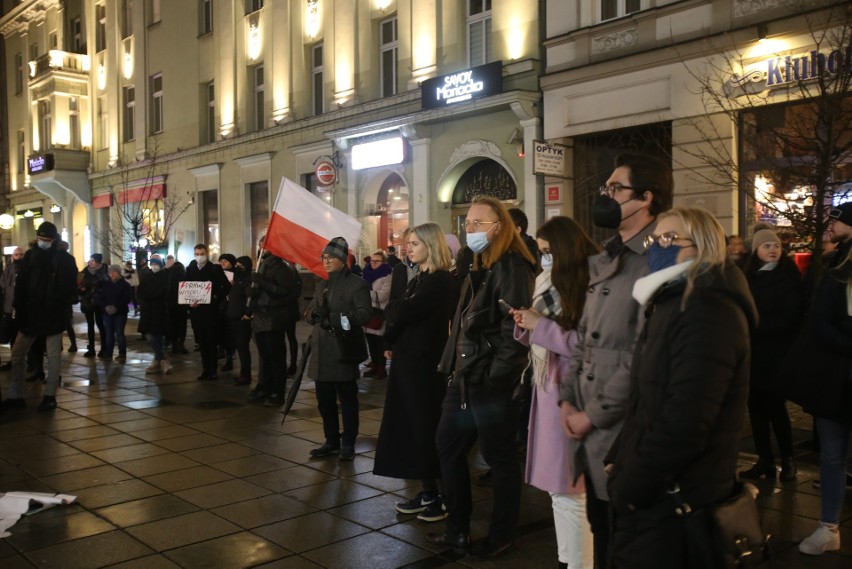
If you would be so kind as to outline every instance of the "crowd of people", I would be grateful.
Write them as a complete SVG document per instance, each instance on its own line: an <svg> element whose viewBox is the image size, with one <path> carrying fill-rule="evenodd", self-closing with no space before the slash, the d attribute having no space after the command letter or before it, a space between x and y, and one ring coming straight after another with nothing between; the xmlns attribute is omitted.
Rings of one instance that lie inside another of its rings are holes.
<svg viewBox="0 0 852 569"><path fill-rule="evenodd" d="M523 481L551 495L559 568L716 566L712 559L696 559L696 543L711 540L709 526L689 519L734 496L739 479L797 479L787 400L793 400L814 416L820 443L821 521L814 533L799 544L800 552L814 556L841 547L838 525L844 494L852 408L852 201L830 210L829 237L837 246L811 290L774 229L762 226L749 237L726 236L720 222L705 209L673 206L673 178L669 165L646 155L622 154L591 207L594 224L615 234L599 246L570 217L554 216L529 237L525 215L490 197L476 197L465 218L466 247L431 222L406 229L402 252L377 250L359 266L342 236L329 240L320 257L328 278L317 280L304 316L312 327L309 377L313 380L325 441L309 452L314 459L354 460L359 427L358 379L387 380L386 401L375 450L374 475L420 481L418 495L395 505L398 512L445 525L443 531L427 534L429 543L482 557L499 556L513 547ZM222 254L214 264L204 243L196 246L189 266L154 255L143 266L106 266L96 253L78 276L73 258L61 248L55 226L44 222L30 251L16 251L14 265L0 279L17 330L11 356L12 383L1 408L23 409L22 388L27 355L42 337L49 368L40 412L55 408L62 334L71 326L67 307L78 300L87 324L86 356L125 361L127 346L124 331L132 302L154 357L146 372L170 373L166 350L184 354L187 319L191 322L201 361L200 382L217 379L221 354L229 371L238 359L237 385L252 384L251 340L261 361L248 400L279 407L284 401L287 376L297 372L296 322L301 318L302 283L296 265L262 249L258 259ZM487 534L471 540L473 502L468 457L475 445L488 467L494 499ZM739 442L748 417L758 461L737 474ZM180 303L180 282L210 283L208 301ZM819 365L800 356L802 344L818 354ZM779 472L771 434L777 441Z"/></svg>

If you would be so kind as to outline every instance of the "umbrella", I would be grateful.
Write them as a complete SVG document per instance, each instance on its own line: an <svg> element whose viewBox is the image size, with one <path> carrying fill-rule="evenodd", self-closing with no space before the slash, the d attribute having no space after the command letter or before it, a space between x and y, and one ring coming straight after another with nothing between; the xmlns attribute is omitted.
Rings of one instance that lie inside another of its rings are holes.
<svg viewBox="0 0 852 569"><path fill-rule="evenodd" d="M293 377L289 387L286 393L286 397L282 413L282 425L292 407L301 385L311 351L311 340L310 339L301 345L302 356L296 372Z"/></svg>

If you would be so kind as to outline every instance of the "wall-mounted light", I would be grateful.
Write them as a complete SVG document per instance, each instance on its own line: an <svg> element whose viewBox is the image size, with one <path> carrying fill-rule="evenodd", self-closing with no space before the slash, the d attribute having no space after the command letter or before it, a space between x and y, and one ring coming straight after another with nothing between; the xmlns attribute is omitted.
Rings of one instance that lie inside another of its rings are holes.
<svg viewBox="0 0 852 569"><path fill-rule="evenodd" d="M517 156L522 159L525 155L525 149L524 144L522 141L516 146Z"/></svg>
<svg viewBox="0 0 852 569"><path fill-rule="evenodd" d="M3 213L5 214L0 214L0 229L5 230L9 230L14 226L15 220L14 216L8 213Z"/></svg>
<svg viewBox="0 0 852 569"><path fill-rule="evenodd" d="M25 211L23 215L26 218L33 218L35 214L32 210L29 209Z"/></svg>
<svg viewBox="0 0 852 569"><path fill-rule="evenodd" d="M61 207L57 204L52 204L50 208L49 209L50 213L60 213L61 211Z"/></svg>

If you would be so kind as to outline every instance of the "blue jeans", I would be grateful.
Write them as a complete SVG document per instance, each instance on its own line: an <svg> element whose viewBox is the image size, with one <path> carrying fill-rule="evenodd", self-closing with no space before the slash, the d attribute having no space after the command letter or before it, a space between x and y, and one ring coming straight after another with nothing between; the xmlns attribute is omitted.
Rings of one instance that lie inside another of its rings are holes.
<svg viewBox="0 0 852 569"><path fill-rule="evenodd" d="M125 328L128 316L128 313L117 313L111 316L105 312L103 314L103 324L105 335L102 351L110 357L112 354L117 341L119 355L126 355L126 347Z"/></svg>
<svg viewBox="0 0 852 569"><path fill-rule="evenodd" d="M165 358L163 344L163 333L157 333L147 332L146 337L148 343L154 354L156 360L164 360Z"/></svg>
<svg viewBox="0 0 852 569"><path fill-rule="evenodd" d="M822 523L838 524L846 490L846 472L845 464L852 430L849 426L826 418L816 417L815 421L820 440L821 519Z"/></svg>

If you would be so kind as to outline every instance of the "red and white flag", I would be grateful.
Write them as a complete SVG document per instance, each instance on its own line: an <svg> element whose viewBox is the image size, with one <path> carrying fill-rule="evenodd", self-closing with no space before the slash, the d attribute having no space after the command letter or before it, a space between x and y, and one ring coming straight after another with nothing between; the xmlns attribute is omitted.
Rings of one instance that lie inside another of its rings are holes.
<svg viewBox="0 0 852 569"><path fill-rule="evenodd" d="M285 177L281 182L266 234L264 248L275 255L301 265L324 279L328 277L321 260L322 250L333 237L342 236L348 242L350 253L356 249L360 238L361 224L358 220L335 208L320 198Z"/></svg>

